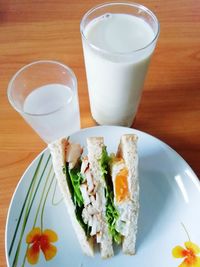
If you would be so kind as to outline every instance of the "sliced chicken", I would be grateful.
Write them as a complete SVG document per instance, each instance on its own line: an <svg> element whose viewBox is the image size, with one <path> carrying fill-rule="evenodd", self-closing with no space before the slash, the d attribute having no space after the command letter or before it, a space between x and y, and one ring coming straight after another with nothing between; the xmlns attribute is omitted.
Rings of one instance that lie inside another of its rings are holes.
<svg viewBox="0 0 200 267"><path fill-rule="evenodd" d="M96 237L96 239L97 243L101 243L102 237L102 233L101 232L97 232Z"/></svg>
<svg viewBox="0 0 200 267"><path fill-rule="evenodd" d="M86 158L82 159L81 171L82 175L87 182L88 190L90 192L92 192L94 188L94 184L91 173L90 172L89 167L89 163L87 158L85 157Z"/></svg>
<svg viewBox="0 0 200 267"><path fill-rule="evenodd" d="M95 214L93 217L92 223L92 227L91 234L92 236L97 234L100 230L100 222L99 222L97 217Z"/></svg>
<svg viewBox="0 0 200 267"><path fill-rule="evenodd" d="M100 212L92 205L88 205L86 208L86 209L88 213L88 214L92 215L97 214Z"/></svg>
<svg viewBox="0 0 200 267"><path fill-rule="evenodd" d="M85 173L89 168L89 163L87 157L83 157L85 158L82 158L81 173L84 174L85 174Z"/></svg>
<svg viewBox="0 0 200 267"><path fill-rule="evenodd" d="M81 172L81 174L84 180L84 182L81 186L81 191L84 201L84 206L85 206L83 210L82 215L84 222L90 226L91 227L91 231L90 235L93 236L97 234L98 232L98 239L100 243L100 238L101 232L100 234L101 226L101 218L100 213L101 211L100 206L101 208L100 198L97 193L98 185L94 181L90 171L89 164L87 157L86 157L82 159Z"/></svg>
<svg viewBox="0 0 200 267"><path fill-rule="evenodd" d="M91 214L90 216L86 209L85 207L82 212L82 217L85 224L89 224L88 223L91 217Z"/></svg>
<svg viewBox="0 0 200 267"><path fill-rule="evenodd" d="M83 184L82 185L81 183L80 188L84 202L84 204L85 206L90 204L90 202L91 202L88 194L87 187L86 183Z"/></svg>
<svg viewBox="0 0 200 267"><path fill-rule="evenodd" d="M73 169L74 168L76 164L78 159L79 159L81 155L83 150L82 151L82 147L79 144L69 143L66 150L66 162L70 163L69 164L69 169Z"/></svg>
<svg viewBox="0 0 200 267"><path fill-rule="evenodd" d="M96 194L96 200L95 198L92 194L92 196L90 196L90 200L95 209L99 211L100 213L100 200L98 194Z"/></svg>
<svg viewBox="0 0 200 267"><path fill-rule="evenodd" d="M89 170L87 172L86 170L85 176L87 181L88 189L89 192L92 192L94 188L94 184L93 181L92 176Z"/></svg>

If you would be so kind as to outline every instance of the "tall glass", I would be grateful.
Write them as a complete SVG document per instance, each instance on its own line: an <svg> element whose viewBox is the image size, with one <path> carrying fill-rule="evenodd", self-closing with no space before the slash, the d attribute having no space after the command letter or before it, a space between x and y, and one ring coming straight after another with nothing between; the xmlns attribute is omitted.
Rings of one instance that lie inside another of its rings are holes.
<svg viewBox="0 0 200 267"><path fill-rule="evenodd" d="M17 72L11 80L8 87L8 98L11 104L14 108L38 134L45 142L49 143L61 137L70 135L72 133L80 129L80 119L77 88L77 80L72 70L63 64L53 61L37 61L25 66Z"/></svg>
<svg viewBox="0 0 200 267"><path fill-rule="evenodd" d="M137 111L141 96L143 86L149 63L157 41L159 33L159 23L153 12L140 4L132 3L106 3L93 8L86 13L82 19L80 26L88 85L90 101L91 112L94 119L98 124L103 124L131 126Z"/></svg>

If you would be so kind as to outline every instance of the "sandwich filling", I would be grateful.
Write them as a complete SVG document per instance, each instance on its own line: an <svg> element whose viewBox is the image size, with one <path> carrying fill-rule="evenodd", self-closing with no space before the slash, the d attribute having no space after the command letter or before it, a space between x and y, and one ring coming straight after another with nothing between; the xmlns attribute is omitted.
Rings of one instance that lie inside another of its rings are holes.
<svg viewBox="0 0 200 267"><path fill-rule="evenodd" d="M121 241L121 235L119 231L117 231L116 224L119 217L119 214L114 204L114 196L112 180L110 173L110 164L111 158L108 156L107 151L105 145L102 150L102 156L100 162L101 169L102 175L103 180L104 179L105 183L105 187L106 207L106 217L108 225L109 232L113 238L115 242L119 244Z"/></svg>
<svg viewBox="0 0 200 267"><path fill-rule="evenodd" d="M111 168L111 172L113 181L114 189L114 196L115 194L114 203L115 204L118 214L119 214L118 218L116 222L116 230L124 236L127 236L130 223L131 219L130 217L132 208L132 204L130 198L130 194L128 186L128 175L129 175L127 167L123 159L121 158L114 158L112 159Z"/></svg>
<svg viewBox="0 0 200 267"><path fill-rule="evenodd" d="M90 172L89 162L87 157L82 158L81 174L83 178L84 177L82 184L80 186L81 193L84 200L84 208L82 212L82 217L85 224L88 224L91 229L90 235L93 236L97 235L98 238L100 236L101 224L100 225L101 217L101 204L98 192L97 193L98 184L96 184Z"/></svg>
<svg viewBox="0 0 200 267"><path fill-rule="evenodd" d="M84 208L84 200L81 193L80 186L82 183L84 179L81 174L80 170L81 166L81 162L80 157L82 153L82 149L80 145L68 143L66 148L66 166L63 167L63 171L66 175L66 179L71 195L75 208L75 212L77 220L80 224L85 232L86 236L88 237L90 236L91 228L88 224L85 223L82 217L82 212Z"/></svg>
<svg viewBox="0 0 200 267"><path fill-rule="evenodd" d="M98 186L99 185L95 183L90 171L89 163L87 157L83 157L81 160L82 151L82 147L78 144L68 143L66 150L66 166L65 170L67 182L69 187L73 202L75 206L75 211L76 217L78 221L84 230L87 237L94 236L96 235L98 241L100 242L100 225L101 217L100 213L102 208L100 208L101 204L100 198L97 191Z"/></svg>
<svg viewBox="0 0 200 267"><path fill-rule="evenodd" d="M108 155L103 137L91 137L87 138L87 156L83 156L83 149L79 144L71 143L65 138L60 139L49 145L50 151L52 155L52 161L59 187L67 205L68 212L79 242L85 254L92 257L94 253L94 241L99 243L102 258L110 257L114 255L113 242L122 243L122 249L123 253L133 255L135 250L139 204L139 190L138 169L137 136L132 134L128 134L121 137L117 153Z"/></svg>
<svg viewBox="0 0 200 267"><path fill-rule="evenodd" d="M105 189L104 196L105 194L106 203L102 203L101 197L101 193L98 189L98 184L93 177L90 171L90 164L87 157L81 157L83 151L79 144L68 143L66 149L66 166L64 166L63 170L66 174L66 178L73 202L75 206L75 211L76 217L78 221L84 230L87 237L96 236L97 243L100 243L102 234L101 230L101 213L104 205L105 207L105 214L108 226L109 232L115 242L119 244L121 241L121 234L118 228L117 224L119 217L119 213L114 203L114 192L112 180L110 172L110 164L111 158L108 156L105 145L102 150L102 154L101 158L99 162L101 171L102 178L105 183ZM122 185L123 191L119 197L119 198L123 198L124 193L126 189L126 183L120 181L118 185L119 187ZM123 174L121 172L121 177ZM120 188L118 189L120 192Z"/></svg>

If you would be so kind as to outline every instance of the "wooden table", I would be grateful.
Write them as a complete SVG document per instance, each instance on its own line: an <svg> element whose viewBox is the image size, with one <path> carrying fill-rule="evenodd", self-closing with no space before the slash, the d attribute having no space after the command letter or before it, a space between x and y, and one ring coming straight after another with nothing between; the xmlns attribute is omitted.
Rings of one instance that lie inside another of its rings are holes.
<svg viewBox="0 0 200 267"><path fill-rule="evenodd" d="M6 217L12 194L22 174L26 168L40 151L45 148L45 144L10 106L7 100L6 92L8 83L14 73L25 64L42 59L58 60L70 66L74 71L78 79L78 83L81 115L82 128L94 125L90 114L85 73L79 28L80 19L87 10L102 1L96 0L87 0L83 1L73 0L44 1L18 0L0 0L0 7L0 206L0 266L6 266L4 248L4 236ZM196 173L200 176L200 48L200 19L199 15L200 1L190 0L161 1L156 0L141 2L146 5L156 13L161 23L161 32L156 50L152 60L145 86L141 104L133 127L151 134L159 138L171 146L189 163Z"/></svg>

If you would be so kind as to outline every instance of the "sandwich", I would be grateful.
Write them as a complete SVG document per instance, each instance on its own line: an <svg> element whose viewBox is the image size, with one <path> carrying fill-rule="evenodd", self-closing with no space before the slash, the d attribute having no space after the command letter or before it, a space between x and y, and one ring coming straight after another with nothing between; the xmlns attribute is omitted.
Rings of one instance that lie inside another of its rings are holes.
<svg viewBox="0 0 200 267"><path fill-rule="evenodd" d="M49 144L54 169L60 190L64 197L68 212L70 218L77 237L83 251L87 256L94 256L94 244L99 243L102 258L107 258L114 255L113 246L113 241L118 244L122 243L122 249L125 254L135 254L135 247L137 227L137 222L139 206L139 191L137 167L138 166L137 149L137 137L134 135L122 135L117 154L108 155L103 137L91 137L87 138L87 155L83 155L83 148L78 144L72 143L66 137Z"/></svg>

